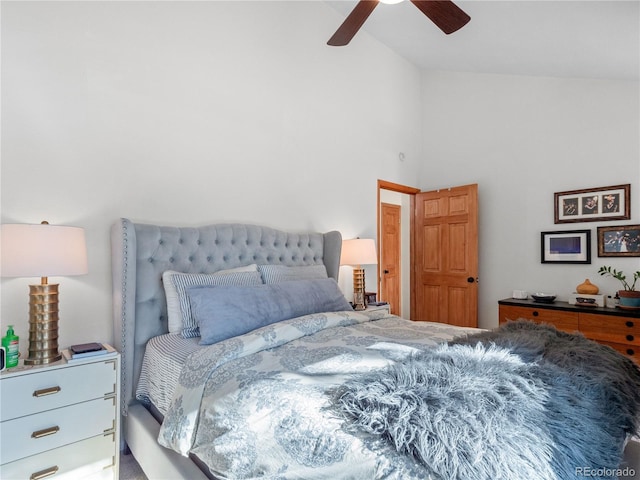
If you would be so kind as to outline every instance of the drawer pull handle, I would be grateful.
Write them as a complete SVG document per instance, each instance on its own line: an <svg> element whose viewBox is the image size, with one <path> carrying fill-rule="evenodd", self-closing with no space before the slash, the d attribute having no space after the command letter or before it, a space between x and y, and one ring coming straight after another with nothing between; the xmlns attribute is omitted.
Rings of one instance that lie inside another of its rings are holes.
<svg viewBox="0 0 640 480"><path fill-rule="evenodd" d="M539 315L539 312L537 311L533 311L532 314L535 318L536 317Z"/></svg>
<svg viewBox="0 0 640 480"><path fill-rule="evenodd" d="M55 394L61 391L61 387L57 386L53 387L51 387L34 391L33 394L34 397L41 397L53 394Z"/></svg>
<svg viewBox="0 0 640 480"><path fill-rule="evenodd" d="M58 466L54 466L34 473L30 476L30 480L39 480L53 475L57 473L59 469L59 467Z"/></svg>
<svg viewBox="0 0 640 480"><path fill-rule="evenodd" d="M634 326L634 322L632 321L628 321L624 324L628 327L632 327Z"/></svg>
<svg viewBox="0 0 640 480"><path fill-rule="evenodd" d="M635 353L633 349L627 349L626 352L628 355L633 356Z"/></svg>
<svg viewBox="0 0 640 480"><path fill-rule="evenodd" d="M632 341L634 340L634 336L632 335L627 335L626 338L628 341Z"/></svg>
<svg viewBox="0 0 640 480"><path fill-rule="evenodd" d="M50 427L45 429L36 431L31 434L32 439L33 438L40 438L57 433L60 429L58 426L53 426L55 427Z"/></svg>

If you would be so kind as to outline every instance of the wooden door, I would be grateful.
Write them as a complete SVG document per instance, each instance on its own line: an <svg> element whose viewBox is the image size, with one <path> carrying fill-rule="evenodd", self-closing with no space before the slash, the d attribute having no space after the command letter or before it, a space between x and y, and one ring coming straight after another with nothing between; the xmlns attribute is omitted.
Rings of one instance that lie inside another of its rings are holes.
<svg viewBox="0 0 640 480"><path fill-rule="evenodd" d="M400 300L401 284L400 280L401 236L401 206L382 202L381 207L381 243L380 247L381 297L380 299L390 304L390 312L395 315L400 315Z"/></svg>
<svg viewBox="0 0 640 480"><path fill-rule="evenodd" d="M414 270L413 274L414 294L412 298L412 319L445 323L462 326L477 327L478 269L478 217L477 184L419 193L415 196L414 243L412 250Z"/></svg>

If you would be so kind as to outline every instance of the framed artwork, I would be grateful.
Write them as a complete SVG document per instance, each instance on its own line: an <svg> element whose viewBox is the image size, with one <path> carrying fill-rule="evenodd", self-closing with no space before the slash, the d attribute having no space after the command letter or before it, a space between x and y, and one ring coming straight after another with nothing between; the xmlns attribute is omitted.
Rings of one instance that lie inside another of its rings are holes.
<svg viewBox="0 0 640 480"><path fill-rule="evenodd" d="M563 264L568 263L587 264L591 264L591 230L574 230L567 231L541 232L541 263L556 263Z"/></svg>
<svg viewBox="0 0 640 480"><path fill-rule="evenodd" d="M630 184L561 192L554 193L554 224L565 223L630 219Z"/></svg>
<svg viewBox="0 0 640 480"><path fill-rule="evenodd" d="M626 225L624 226L598 227L597 231L598 239L598 257L640 257L640 225Z"/></svg>

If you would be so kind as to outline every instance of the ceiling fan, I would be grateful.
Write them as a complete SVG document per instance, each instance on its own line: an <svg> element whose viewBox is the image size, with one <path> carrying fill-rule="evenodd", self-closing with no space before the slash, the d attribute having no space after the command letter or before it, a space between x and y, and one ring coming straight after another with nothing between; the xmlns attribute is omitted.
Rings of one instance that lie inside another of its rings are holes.
<svg viewBox="0 0 640 480"><path fill-rule="evenodd" d="M469 22L470 17L450 0L410 0L419 9L439 28L446 34L453 33ZM344 46L348 44L361 27L380 1L384 3L398 3L398 0L360 0L342 24L326 44L333 46Z"/></svg>

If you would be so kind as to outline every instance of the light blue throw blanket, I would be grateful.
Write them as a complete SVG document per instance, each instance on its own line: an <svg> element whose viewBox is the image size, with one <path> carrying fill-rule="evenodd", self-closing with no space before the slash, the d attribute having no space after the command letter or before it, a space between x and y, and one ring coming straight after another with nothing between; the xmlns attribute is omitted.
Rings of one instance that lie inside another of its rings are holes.
<svg viewBox="0 0 640 480"><path fill-rule="evenodd" d="M484 332L417 354L380 372L355 376L337 389L334 398L336 410L345 418L349 430L378 436L401 453L416 460L435 478L446 480L555 480L583 479L583 471L598 472L600 479L616 479L626 436L638 432L640 405L640 371L637 365L608 347L590 341L579 335L570 335L548 326L522 321L511 322L494 332Z"/></svg>

